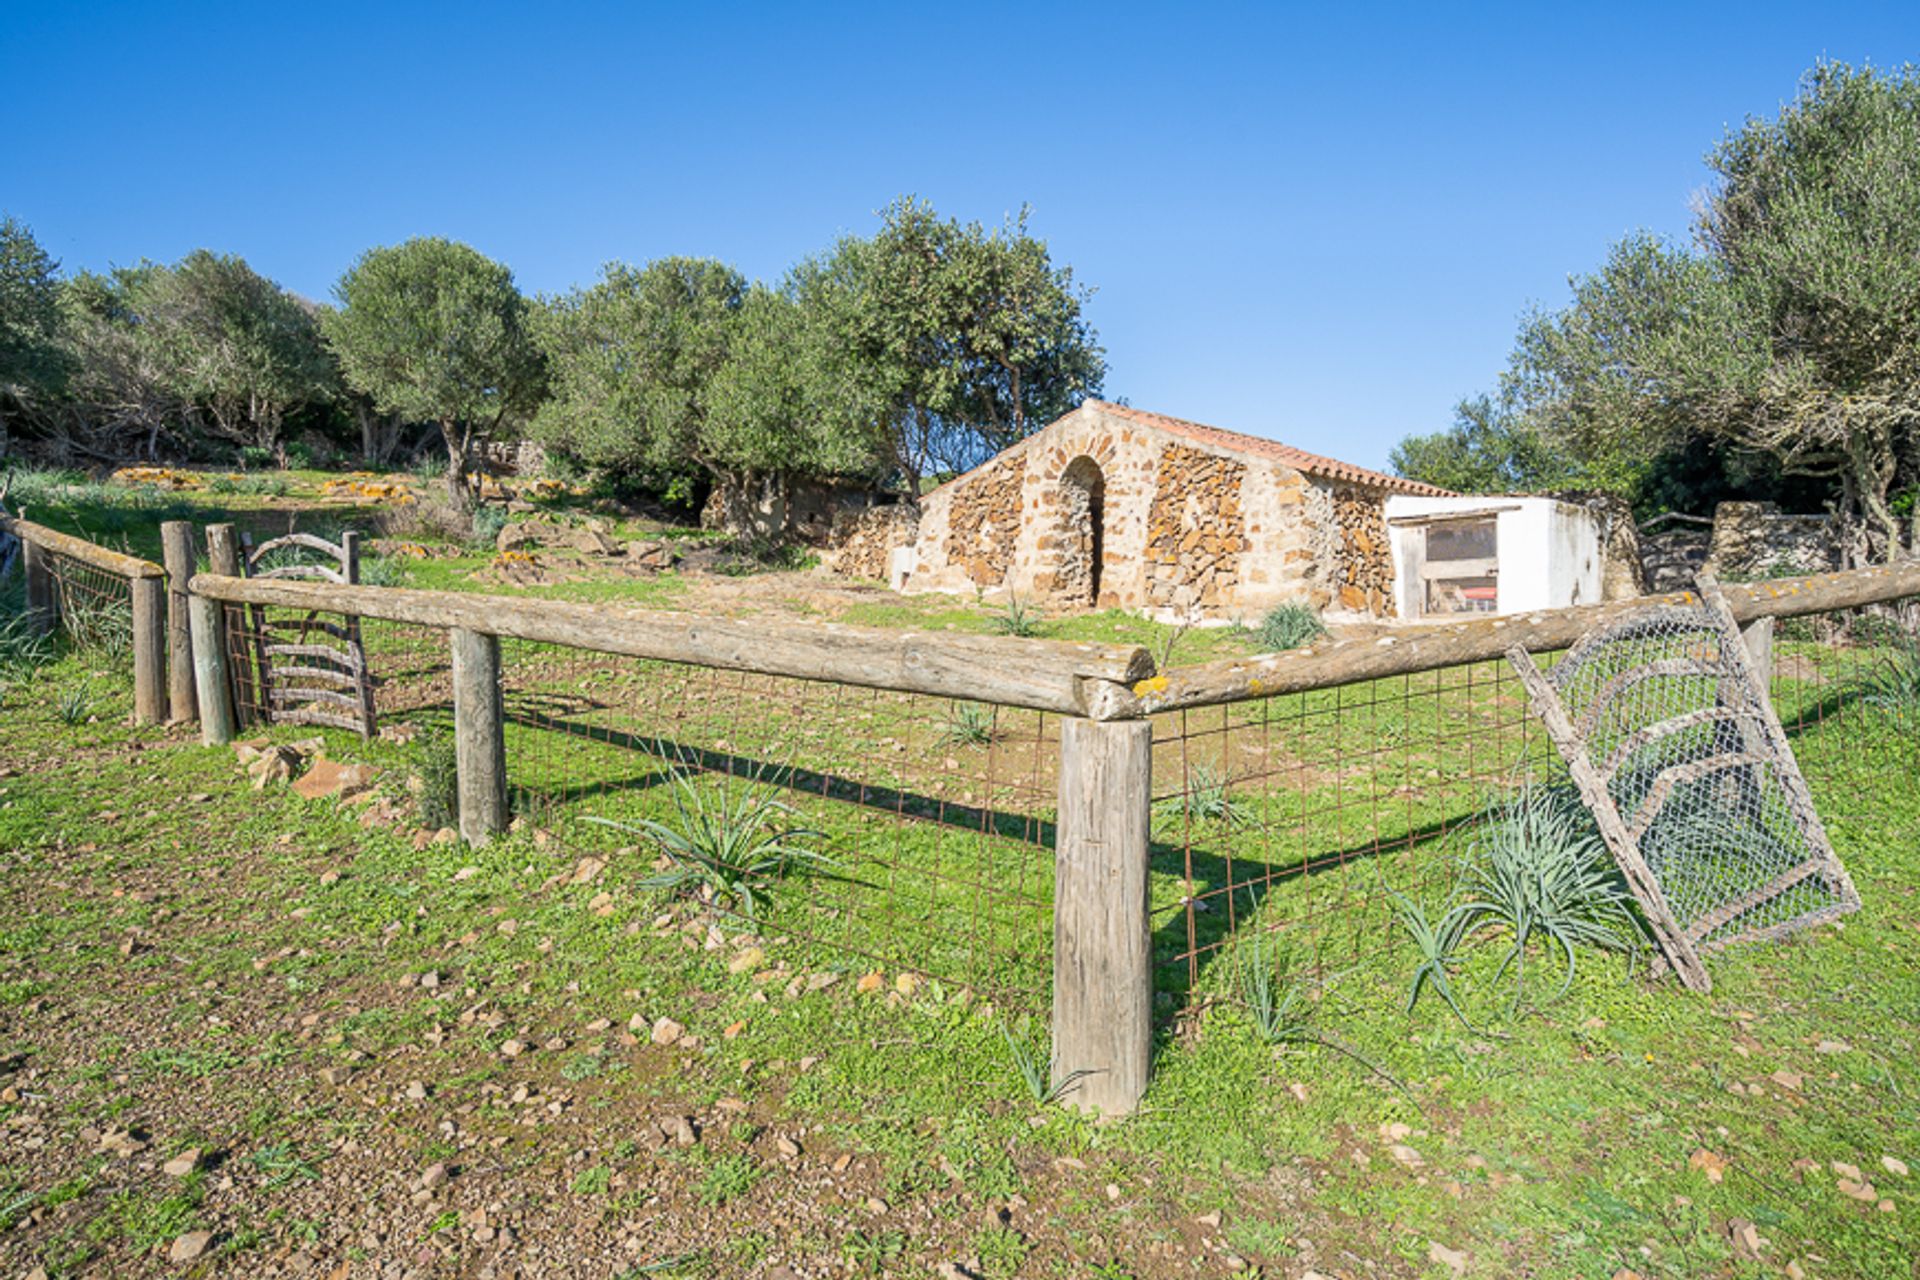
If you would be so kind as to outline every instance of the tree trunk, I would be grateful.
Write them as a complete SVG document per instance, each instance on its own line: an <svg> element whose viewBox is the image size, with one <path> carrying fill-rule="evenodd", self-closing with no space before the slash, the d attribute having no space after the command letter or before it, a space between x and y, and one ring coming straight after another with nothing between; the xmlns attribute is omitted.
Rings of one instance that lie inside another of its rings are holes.
<svg viewBox="0 0 1920 1280"><path fill-rule="evenodd" d="M468 482L468 459L465 439L453 422L443 420L440 424L442 435L448 451L448 464L446 474L446 484L449 502L455 511L466 512L472 509L472 497Z"/></svg>

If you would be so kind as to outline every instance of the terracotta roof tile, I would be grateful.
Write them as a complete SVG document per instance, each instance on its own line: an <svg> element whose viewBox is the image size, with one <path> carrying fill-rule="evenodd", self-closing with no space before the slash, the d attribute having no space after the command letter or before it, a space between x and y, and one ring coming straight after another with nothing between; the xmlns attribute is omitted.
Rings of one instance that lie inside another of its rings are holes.
<svg viewBox="0 0 1920 1280"><path fill-rule="evenodd" d="M1276 441L1096 400L1087 400L1086 404L1157 430L1216 447L1274 459L1307 474L1409 494L1429 496L1452 496L1451 491L1304 451Z"/></svg>

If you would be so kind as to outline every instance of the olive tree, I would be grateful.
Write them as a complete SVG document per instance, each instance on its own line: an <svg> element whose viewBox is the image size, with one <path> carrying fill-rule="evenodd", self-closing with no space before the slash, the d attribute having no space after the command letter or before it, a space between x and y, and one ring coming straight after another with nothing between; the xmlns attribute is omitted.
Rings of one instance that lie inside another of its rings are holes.
<svg viewBox="0 0 1920 1280"><path fill-rule="evenodd" d="M335 286L339 308L325 313L322 327L348 386L370 398L379 412L438 425L447 455L447 493L455 509L466 510L473 504L468 478L484 445L537 405L543 385L542 364L530 332L528 306L509 270L466 245L439 238L422 237L364 253Z"/></svg>
<svg viewBox="0 0 1920 1280"><path fill-rule="evenodd" d="M37 242L27 226L10 216L0 219L0 455L5 452L7 419L33 413L61 390L68 368L61 342L58 265Z"/></svg>

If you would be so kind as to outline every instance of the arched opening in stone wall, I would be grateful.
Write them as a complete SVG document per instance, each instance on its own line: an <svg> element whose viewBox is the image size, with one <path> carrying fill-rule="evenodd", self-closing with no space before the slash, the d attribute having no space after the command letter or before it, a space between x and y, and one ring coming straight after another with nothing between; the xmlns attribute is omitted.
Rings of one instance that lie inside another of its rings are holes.
<svg viewBox="0 0 1920 1280"><path fill-rule="evenodd" d="M1060 483L1060 522L1058 534L1058 564L1052 581L1055 600L1067 607L1096 607L1100 598L1104 537L1104 476L1096 460L1084 455L1075 458L1063 471Z"/></svg>

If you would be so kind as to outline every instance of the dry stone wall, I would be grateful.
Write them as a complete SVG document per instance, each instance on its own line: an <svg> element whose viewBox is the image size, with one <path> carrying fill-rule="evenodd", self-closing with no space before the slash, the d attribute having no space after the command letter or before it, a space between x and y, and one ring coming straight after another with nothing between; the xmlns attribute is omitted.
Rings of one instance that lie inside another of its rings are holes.
<svg viewBox="0 0 1920 1280"><path fill-rule="evenodd" d="M1787 514L1772 502L1725 502L1716 507L1705 567L1727 579L1796 576L1826 572L1838 567L1839 557L1829 517L1821 515Z"/></svg>
<svg viewBox="0 0 1920 1280"><path fill-rule="evenodd" d="M1333 490L1334 525L1339 535L1335 566L1335 599L1341 608L1386 617L1393 612L1394 571L1389 533L1385 522L1382 498L1376 493L1354 487Z"/></svg>
<svg viewBox="0 0 1920 1280"><path fill-rule="evenodd" d="M905 502L871 508L855 513L845 513L837 520L830 557L830 569L844 576L884 581L889 581L891 556L894 548L911 544L916 536L920 511L913 505Z"/></svg>
<svg viewBox="0 0 1920 1280"><path fill-rule="evenodd" d="M945 550L948 563L962 567L970 582L982 588L998 586L1005 580L1012 565L1020 524L1022 488L1027 458L1023 453L997 460L975 478L957 487L950 497Z"/></svg>
<svg viewBox="0 0 1920 1280"><path fill-rule="evenodd" d="M1177 443L1168 443L1160 456L1148 521L1146 603L1153 608L1215 610L1232 598L1239 581L1242 554L1249 546L1242 511L1241 495L1247 472L1246 464Z"/></svg>

